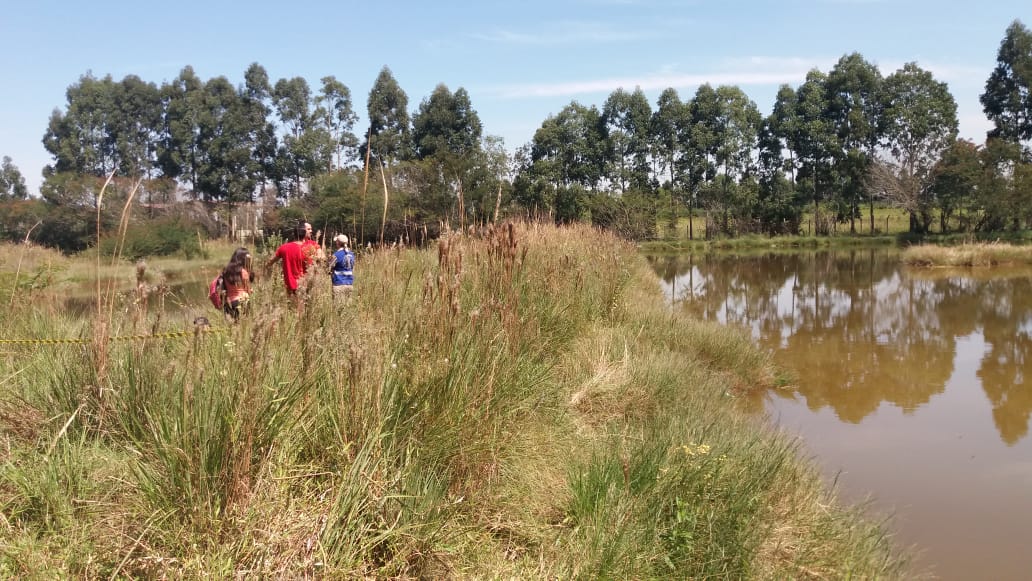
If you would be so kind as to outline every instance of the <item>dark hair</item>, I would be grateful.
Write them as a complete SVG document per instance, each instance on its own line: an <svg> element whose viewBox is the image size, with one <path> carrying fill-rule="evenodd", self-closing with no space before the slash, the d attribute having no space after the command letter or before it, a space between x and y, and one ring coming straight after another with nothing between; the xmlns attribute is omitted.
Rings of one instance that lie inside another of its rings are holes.
<svg viewBox="0 0 1032 581"><path fill-rule="evenodd" d="M235 285L239 285L243 283L242 270L250 266L249 262L251 257L250 253L246 247L241 247L235 250L223 271L223 277L226 282Z"/></svg>

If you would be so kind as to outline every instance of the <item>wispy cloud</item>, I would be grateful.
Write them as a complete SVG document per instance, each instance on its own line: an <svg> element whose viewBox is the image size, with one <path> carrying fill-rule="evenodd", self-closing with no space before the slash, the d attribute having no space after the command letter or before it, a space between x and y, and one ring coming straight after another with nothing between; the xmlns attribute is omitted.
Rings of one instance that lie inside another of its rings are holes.
<svg viewBox="0 0 1032 581"><path fill-rule="evenodd" d="M815 68L826 71L833 67L836 62L835 58L821 56L817 57L781 57L754 55L753 56L739 57L723 59L719 64L720 68L741 71L767 71L795 72L802 70L806 72Z"/></svg>
<svg viewBox="0 0 1032 581"><path fill-rule="evenodd" d="M601 79L569 82L528 84L501 86L488 90L500 97L507 98L573 96L579 95L610 92L619 88L629 89L636 87L646 90L656 90L671 87L676 89L694 87L707 83L714 85L773 85L798 82L805 78L806 70L789 73L722 73L700 74L663 75Z"/></svg>
<svg viewBox="0 0 1032 581"><path fill-rule="evenodd" d="M839 59L831 57L783 57L753 56L741 58L726 59L715 65L712 72L682 72L677 64L663 64L659 69L639 75L622 76L554 82L508 84L485 88L484 92L500 98L571 97L582 95L609 93L618 88L631 89L639 86L644 91L660 90L670 87L677 89L691 88L708 83L712 85L758 86L774 86L782 84L798 85L804 81L808 72L814 68L828 73ZM933 73L937 80L949 82L953 86L983 83L989 72L977 67L957 64L931 63L920 65ZM886 76L902 67L903 61L878 63L881 73Z"/></svg>
<svg viewBox="0 0 1032 581"><path fill-rule="evenodd" d="M548 83L528 83L505 85L487 88L486 92L502 98L555 97L574 97L579 95L607 93L619 88L629 89L639 87L645 91L660 90L670 87L677 89L696 87L703 84L747 86L793 84L802 82L809 70L822 64L828 59L803 59L799 58L781 59L769 57L754 57L724 62L718 71L707 73L690 73L676 72L669 64L658 72L652 72L638 76L617 77Z"/></svg>
<svg viewBox="0 0 1032 581"><path fill-rule="evenodd" d="M936 62L923 62L918 60L916 65L932 73L936 80L958 85L973 83L979 86L986 81L992 69L970 65ZM904 66L905 62L901 61L887 61L878 65L882 75L887 76L900 69Z"/></svg>
<svg viewBox="0 0 1032 581"><path fill-rule="evenodd" d="M693 7L699 6L702 0L579 0L580 4L591 6L628 6L651 7L682 8Z"/></svg>
<svg viewBox="0 0 1032 581"><path fill-rule="evenodd" d="M550 24L540 30L528 32L498 29L491 32L474 34L474 38L491 42L508 44L543 45L626 42L658 37L656 30L631 30L605 23L580 21L569 21Z"/></svg>
<svg viewBox="0 0 1032 581"><path fill-rule="evenodd" d="M594 6L632 6L645 4L647 0L580 0L582 1L579 3Z"/></svg>

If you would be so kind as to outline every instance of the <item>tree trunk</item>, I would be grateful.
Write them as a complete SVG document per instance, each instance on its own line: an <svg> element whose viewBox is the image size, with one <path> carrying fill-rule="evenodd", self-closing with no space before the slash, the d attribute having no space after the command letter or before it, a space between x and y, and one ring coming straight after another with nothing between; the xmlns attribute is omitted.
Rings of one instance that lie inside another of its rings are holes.
<svg viewBox="0 0 1032 581"><path fill-rule="evenodd" d="M361 199L360 208L361 220L360 224L359 241L364 241L365 210L366 192L367 194L371 147L371 133L372 127L370 126L367 136L367 141L366 146L367 150L366 154L364 172L364 180Z"/></svg>
<svg viewBox="0 0 1032 581"><path fill-rule="evenodd" d="M464 203L463 188L461 178L457 178L458 209L460 228L460 230L464 231L465 225L465 214Z"/></svg>
<svg viewBox="0 0 1032 581"><path fill-rule="evenodd" d="M497 194L496 199L496 203L492 222L497 222L500 210L500 206L502 195L502 183L500 182L498 186Z"/></svg>
<svg viewBox="0 0 1032 581"><path fill-rule="evenodd" d="M388 189L383 162L381 159L380 162L381 174L384 191L384 204L380 234L380 245L383 246L384 242L384 233L386 220L388 209Z"/></svg>
<svg viewBox="0 0 1032 581"><path fill-rule="evenodd" d="M693 210L693 196L689 196L689 202L688 206L689 212L689 240L694 240L693 233L693 217L694 219Z"/></svg>
<svg viewBox="0 0 1032 581"><path fill-rule="evenodd" d="M869 205L870 227L870 233L873 237L874 233L875 224L874 211L874 204L873 191L869 194L869 198L870 202Z"/></svg>

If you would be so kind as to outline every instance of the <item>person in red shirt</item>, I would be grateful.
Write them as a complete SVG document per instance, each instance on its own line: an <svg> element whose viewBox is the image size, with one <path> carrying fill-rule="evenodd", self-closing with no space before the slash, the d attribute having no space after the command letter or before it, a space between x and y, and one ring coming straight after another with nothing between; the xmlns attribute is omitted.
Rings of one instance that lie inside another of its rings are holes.
<svg viewBox="0 0 1032 581"><path fill-rule="evenodd" d="M287 293L295 303L300 313L302 302L298 291L302 288L302 279L314 262L321 259L322 250L318 243L312 238L312 228L309 223L305 222L299 224L289 232L291 240L281 245L270 260L266 264L266 269L270 269L276 262L281 262L282 266L284 284Z"/></svg>
<svg viewBox="0 0 1032 581"><path fill-rule="evenodd" d="M306 259L304 268L306 274L309 268L314 262L325 260L325 254L321 246L313 237L312 224L305 222L299 225L303 232L302 245L302 249Z"/></svg>
<svg viewBox="0 0 1032 581"><path fill-rule="evenodd" d="M288 295L296 296L300 278L304 275L308 265L302 248L304 241L304 230L296 227L289 231L290 240L279 246L272 258L266 264L266 269L270 269L276 262L281 262L284 284Z"/></svg>

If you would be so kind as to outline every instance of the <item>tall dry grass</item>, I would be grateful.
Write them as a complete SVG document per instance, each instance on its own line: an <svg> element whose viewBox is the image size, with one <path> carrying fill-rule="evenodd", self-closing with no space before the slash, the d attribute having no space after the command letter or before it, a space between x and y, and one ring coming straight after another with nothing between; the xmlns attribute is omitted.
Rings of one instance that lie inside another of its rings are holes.
<svg viewBox="0 0 1032 581"><path fill-rule="evenodd" d="M1021 246L997 242L995 243L971 243L954 246L943 246L922 244L908 247L902 252L901 259L905 264L918 267L986 267L1004 265L1032 265L1032 246Z"/></svg>
<svg viewBox="0 0 1032 581"><path fill-rule="evenodd" d="M333 303L326 277L312 279L303 311L291 307L275 274L259 278L254 299L238 325L226 324L205 304L186 304L175 314L152 309L161 292L126 306L125 317L111 317L110 336L186 327L200 313L212 321L182 338L108 342L103 379L90 344L10 347L0 360L0 515L0 574L84 577L435 578L783 578L894 577L903 565L880 528L835 505L813 468L800 460L794 445L734 409L735 394L772 383L775 371L745 336L668 310L648 265L628 243L586 227L508 224L444 237L433 250L380 249L359 255L355 296L350 304ZM89 324L63 312L14 312L9 332L90 335Z"/></svg>

